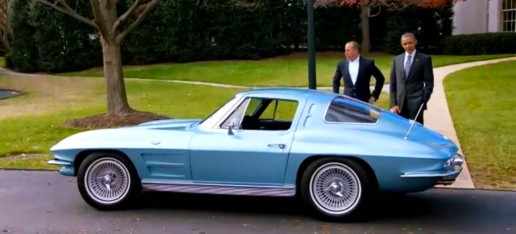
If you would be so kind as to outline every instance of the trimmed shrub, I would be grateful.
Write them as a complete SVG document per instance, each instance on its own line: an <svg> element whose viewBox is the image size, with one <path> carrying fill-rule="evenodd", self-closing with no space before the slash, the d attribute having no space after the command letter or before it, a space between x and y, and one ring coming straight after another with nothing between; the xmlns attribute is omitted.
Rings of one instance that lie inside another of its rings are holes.
<svg viewBox="0 0 516 234"><path fill-rule="evenodd" d="M35 42L33 38L36 28L30 24L28 20L31 9L29 3L28 5L26 0L13 0L11 7L12 12L10 16L11 25L14 35L12 42L12 51L5 55L6 66L11 69L24 72L33 72L38 70L37 64L38 56Z"/></svg>
<svg viewBox="0 0 516 234"><path fill-rule="evenodd" d="M124 60L131 63L180 62L203 60L234 59L257 59L284 54L296 49L306 47L307 23L307 15L305 3L294 0L268 0L254 1L244 4L235 1L221 0L213 0L208 2L204 0L186 0L184 1L161 1L159 6L149 14L140 27L134 32L129 34L122 46ZM315 9L316 44L317 50L327 50L342 49L346 41L353 40L360 40L360 30L358 20L359 10L355 8L339 7Z"/></svg>
<svg viewBox="0 0 516 234"><path fill-rule="evenodd" d="M102 64L101 47L97 37L97 31L96 29L65 14L57 11L39 2L35 2L32 8L30 24L36 28L33 38L35 42L42 42L36 44L38 56L38 70L48 72L62 72L79 70ZM80 15L92 18L88 2L80 1L74 5Z"/></svg>
<svg viewBox="0 0 516 234"><path fill-rule="evenodd" d="M124 57L132 63L145 63L165 61L174 61L179 62L200 60L223 59L255 59L285 53L291 44L290 35L293 31L286 19L293 15L285 13L288 2L281 0L274 0L250 2L242 5L238 3L225 0L202 1L194 0L186 0L184 1L161 1L159 6L145 18L141 26L134 32L129 34L123 45Z"/></svg>
<svg viewBox="0 0 516 234"><path fill-rule="evenodd" d="M184 62L202 60L245 59L258 59L287 53L293 50L306 48L307 30L307 18L306 5L303 1L291 0L267 0L245 1L221 0L196 0L168 1L164 0L146 17L138 28L127 35L121 45L123 63L140 64L164 62ZM13 50L11 54L6 55L6 64L11 68L27 72L37 71L58 72L79 70L102 65L101 49L98 32L94 28L40 3L34 1L27 5L27 0L13 0L12 19L14 35ZM385 11L370 21L371 41L374 49L382 49L395 54L402 50L399 41L401 34L407 31L413 31L419 40L418 48L428 53L440 52L440 42L442 38L451 34L451 5L435 10L410 7L402 11ZM360 9L356 7L340 7L319 8L315 10L315 37L317 50L342 50L346 42L352 40L361 41L362 37L359 20ZM77 1L72 4L79 14L91 19L91 7L89 1ZM126 10L135 0L118 0L117 5L120 14Z"/></svg>
<svg viewBox="0 0 516 234"><path fill-rule="evenodd" d="M94 28L76 20L41 3L35 2L28 4L26 0L14 0L12 8L12 16L11 20L14 37L13 38L13 51L6 55L6 66L12 69L27 72L43 71L48 72L59 72L79 70L102 64L101 50L99 42L96 38L96 32ZM83 15L91 18L91 13L86 2L78 1L74 7Z"/></svg>
<svg viewBox="0 0 516 234"><path fill-rule="evenodd" d="M490 33L480 34L460 35L450 36L446 38L443 43L443 51L445 54L464 55L496 54L505 54L516 53L516 33L509 33Z"/></svg>
<svg viewBox="0 0 516 234"><path fill-rule="evenodd" d="M453 13L451 0L449 3L438 9L430 9L418 7L408 7L400 11L388 11L386 16L387 22L386 21L387 29L385 51L392 54L402 53L403 49L400 44L400 38L403 33L408 32L414 32L418 41L417 49L425 53L436 54L442 53L442 40L451 34L452 30L452 19Z"/></svg>
<svg viewBox="0 0 516 234"><path fill-rule="evenodd" d="M362 35L360 25L360 7L330 7L328 8L315 9L315 26L316 46L317 50L343 50L346 42L353 40L360 43L362 39Z"/></svg>

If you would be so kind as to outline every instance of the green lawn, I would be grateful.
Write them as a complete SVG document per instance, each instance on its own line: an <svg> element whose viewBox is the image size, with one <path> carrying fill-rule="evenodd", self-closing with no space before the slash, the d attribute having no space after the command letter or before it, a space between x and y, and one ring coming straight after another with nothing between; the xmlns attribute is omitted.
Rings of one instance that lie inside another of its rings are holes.
<svg viewBox="0 0 516 234"><path fill-rule="evenodd" d="M239 85L251 87L264 86L286 86L307 87L307 59L305 55L297 53L292 55L253 61L215 61L201 62L160 64L144 66L127 66L124 70L125 77L136 78L159 79L165 79L209 82ZM318 54L316 59L317 81L317 85L320 87L332 85L332 80L338 61L342 59L343 53L328 52ZM490 55L468 56L434 55L433 58L434 67L466 62L505 57L512 55ZM378 66L382 71L388 83L389 77L390 66L393 56L386 54L372 54L366 57L373 58ZM101 69L92 69L86 71L62 74L68 76L89 76L98 77L103 76Z"/></svg>
<svg viewBox="0 0 516 234"><path fill-rule="evenodd" d="M471 68L451 74L445 80L445 88L450 110L458 136L476 187L485 188L516 189L516 143L516 100L513 95L516 88L516 60L497 64Z"/></svg>

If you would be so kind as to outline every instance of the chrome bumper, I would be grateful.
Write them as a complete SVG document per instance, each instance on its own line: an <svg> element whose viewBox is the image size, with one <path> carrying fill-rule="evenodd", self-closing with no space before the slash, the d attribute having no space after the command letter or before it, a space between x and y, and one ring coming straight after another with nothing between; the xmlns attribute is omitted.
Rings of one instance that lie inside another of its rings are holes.
<svg viewBox="0 0 516 234"><path fill-rule="evenodd" d="M51 160L47 162L48 164L60 166L71 166L72 164L71 162L58 160L56 159L52 160Z"/></svg>
<svg viewBox="0 0 516 234"><path fill-rule="evenodd" d="M461 154L456 154L447 161L444 166L445 169L444 172L413 172L405 173L400 176L403 178L433 178L437 177L437 184L445 185L449 185L453 183L463 169L464 158Z"/></svg>
<svg viewBox="0 0 516 234"><path fill-rule="evenodd" d="M63 175L70 176L76 176L75 171L75 169L73 163L69 161L59 160L60 159L55 159L53 160L47 161L47 163L53 165L60 166L59 173Z"/></svg>

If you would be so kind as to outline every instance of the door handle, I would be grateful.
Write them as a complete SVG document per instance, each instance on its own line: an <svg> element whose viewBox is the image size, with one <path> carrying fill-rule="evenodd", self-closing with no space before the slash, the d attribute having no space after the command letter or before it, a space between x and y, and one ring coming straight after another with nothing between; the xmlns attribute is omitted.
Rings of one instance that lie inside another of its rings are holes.
<svg viewBox="0 0 516 234"><path fill-rule="evenodd" d="M268 144L268 147L276 147L282 149L284 149L286 147L285 144Z"/></svg>

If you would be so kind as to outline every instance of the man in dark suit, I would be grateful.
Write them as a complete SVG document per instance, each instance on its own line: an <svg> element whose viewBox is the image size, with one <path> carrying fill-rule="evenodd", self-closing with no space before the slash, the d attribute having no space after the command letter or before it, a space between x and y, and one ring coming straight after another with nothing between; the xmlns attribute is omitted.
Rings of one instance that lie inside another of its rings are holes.
<svg viewBox="0 0 516 234"><path fill-rule="evenodd" d="M390 100L391 112L399 114L403 117L414 120L422 104L421 112L417 117L416 121L422 124L424 123L423 117L423 113L426 108L426 104L429 100L433 90L434 84L434 79L432 63L430 56L416 51L417 41L413 33L406 33L401 36L401 44L405 51L405 53L398 55L393 59L390 78Z"/></svg>
<svg viewBox="0 0 516 234"><path fill-rule="evenodd" d="M359 50L360 52L359 43L352 41L345 44L345 55L347 59L339 62L333 79L333 93L339 93L341 79L344 78L344 95L346 95L360 100L365 102L374 103L379 98L385 79L383 75L375 65L373 60L370 60L360 56ZM373 92L371 94L370 85L370 81L372 75L376 80L376 84Z"/></svg>

